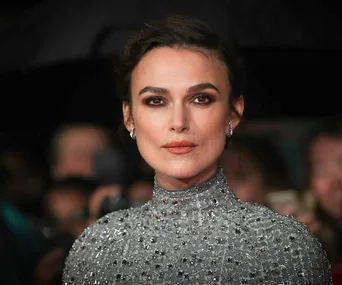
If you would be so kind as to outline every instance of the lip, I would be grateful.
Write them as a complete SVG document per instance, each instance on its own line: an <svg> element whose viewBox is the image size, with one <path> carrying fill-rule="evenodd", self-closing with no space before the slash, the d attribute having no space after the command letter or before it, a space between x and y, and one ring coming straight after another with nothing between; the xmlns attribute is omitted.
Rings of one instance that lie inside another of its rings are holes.
<svg viewBox="0 0 342 285"><path fill-rule="evenodd" d="M181 155L184 154L188 153L193 150L196 146L197 145L193 143L188 141L175 141L167 143L163 146L167 151L173 154Z"/></svg>
<svg viewBox="0 0 342 285"><path fill-rule="evenodd" d="M163 146L164 148L168 148L185 147L194 147L197 145L191 142L187 141L183 140L185 141L173 141L168 143Z"/></svg>

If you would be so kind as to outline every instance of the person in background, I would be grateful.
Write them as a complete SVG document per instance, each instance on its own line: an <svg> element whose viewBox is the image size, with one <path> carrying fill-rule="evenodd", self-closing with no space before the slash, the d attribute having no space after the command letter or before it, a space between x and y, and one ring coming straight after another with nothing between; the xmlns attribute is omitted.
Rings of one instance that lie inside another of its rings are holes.
<svg viewBox="0 0 342 285"><path fill-rule="evenodd" d="M72 177L52 182L47 189L44 199L45 223L41 229L42 236L44 236L42 254L35 272L36 285L54 285L61 284L62 269L67 253L70 249L74 241L83 231L88 225L89 214L88 209L88 198L92 192L96 189L97 185L92 182L81 177Z"/></svg>
<svg viewBox="0 0 342 285"><path fill-rule="evenodd" d="M303 189L300 193L301 208L285 208L282 213L292 215L306 224L322 243L328 254L328 256L332 264L342 264L342 246L341 242L342 238L342 119L333 117L335 118L325 118L318 122L317 126L305 141L303 148L303 163L305 172L303 176Z"/></svg>
<svg viewBox="0 0 342 285"><path fill-rule="evenodd" d="M127 171L127 164L125 160L125 156L119 146L117 145L103 151L97 152L93 158L94 171L93 172L92 179L99 185L92 194L89 199L88 209L89 209L90 215L89 224L93 223L94 221L107 214L121 209L125 209L129 206L125 189L127 184L132 178Z"/></svg>
<svg viewBox="0 0 342 285"><path fill-rule="evenodd" d="M34 277L33 273L41 253L41 236L39 231L36 227L36 216L32 208L32 204L37 201L37 193L41 193L39 188L40 184L32 174L32 169L30 169L28 161L23 153L18 150L10 150L7 149L0 152L0 171L2 171L0 185L0 220L2 231L0 234L8 243L8 248L1 252L0 254L7 255L11 253L7 251L12 250L12 255L8 262L16 263L14 270L18 270L19 275L16 282L20 279L26 284L32 284ZM11 271L7 271L3 277L6 278ZM39 208L39 203L35 206ZM2 245L6 247L6 244Z"/></svg>
<svg viewBox="0 0 342 285"><path fill-rule="evenodd" d="M26 265L23 261L16 244L16 240L15 236L8 226L8 222L4 219L3 215L0 214L0 277L0 284L5 284L22 285L31 284L30 279L29 272L25 271L25 265ZM3 201L2 196L3 190L6 186L7 182L10 178L10 175L7 169L0 165L0 206Z"/></svg>
<svg viewBox="0 0 342 285"><path fill-rule="evenodd" d="M109 213L119 210L128 208L128 202L126 196L125 198L124 190L123 186L118 184L113 184L105 185L105 184L99 186L90 197L88 207L90 215L88 222L89 225L95 222L95 221Z"/></svg>
<svg viewBox="0 0 342 285"><path fill-rule="evenodd" d="M8 171L9 175L9 180L3 193L3 198L15 207L24 215L29 219L31 223L36 223L39 218L42 214L41 207L41 197L43 193L44 186L47 180L40 168L37 164L32 162L32 156L20 146L6 146L0 150L0 165Z"/></svg>
<svg viewBox="0 0 342 285"><path fill-rule="evenodd" d="M85 179L81 177L72 177L53 182L50 186L46 193L44 207L48 223L59 232L63 232L71 234L75 240L84 229L87 225L87 221L89 217L88 204L90 195L94 192L97 186L94 182Z"/></svg>
<svg viewBox="0 0 342 285"><path fill-rule="evenodd" d="M63 125L54 132L56 133L52 136L50 148L50 159L51 175L54 180L77 176L88 177L92 176L94 170L93 161L93 157L97 152L102 151L110 147L111 143L109 132L103 127L99 125L87 123L75 123L71 124Z"/></svg>
<svg viewBox="0 0 342 285"><path fill-rule="evenodd" d="M127 192L127 196L130 206L135 207L139 207L141 206L152 199L153 193L153 176L149 175L139 175L137 179L128 187Z"/></svg>
<svg viewBox="0 0 342 285"><path fill-rule="evenodd" d="M256 203L263 205L270 206L267 198L269 193L286 190L292 188L291 182L287 166L285 161L281 154L269 137L247 134L235 134L228 146L220 158L220 162L224 170L228 182L240 200Z"/></svg>

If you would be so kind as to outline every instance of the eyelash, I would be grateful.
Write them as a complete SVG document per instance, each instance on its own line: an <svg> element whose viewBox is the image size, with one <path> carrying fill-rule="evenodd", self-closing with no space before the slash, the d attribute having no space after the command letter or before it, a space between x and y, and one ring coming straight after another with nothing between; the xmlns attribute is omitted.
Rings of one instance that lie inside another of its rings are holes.
<svg viewBox="0 0 342 285"><path fill-rule="evenodd" d="M192 102L199 105L208 105L213 102L213 98L212 100L211 96L204 94L199 94L195 96L194 96L192 100ZM153 104L152 103L154 100L165 101L163 98L164 97L155 96L153 97L148 98L145 100L145 104L149 106L156 107L162 106L166 104L165 103L161 103ZM206 101L207 102L200 103L198 102L196 103L195 100L200 98L201 99L205 99Z"/></svg>

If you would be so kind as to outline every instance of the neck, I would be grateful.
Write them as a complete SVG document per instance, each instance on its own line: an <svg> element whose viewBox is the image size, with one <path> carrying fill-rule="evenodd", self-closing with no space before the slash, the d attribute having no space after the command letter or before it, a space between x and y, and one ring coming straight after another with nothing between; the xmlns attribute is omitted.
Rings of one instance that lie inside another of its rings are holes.
<svg viewBox="0 0 342 285"><path fill-rule="evenodd" d="M218 165L216 164L206 169L199 173L194 176L181 178L173 177L160 173L159 174L156 170L156 180L157 184L165 189L167 189L171 191L180 190L194 186L199 184L209 179L215 175L217 171L218 167Z"/></svg>

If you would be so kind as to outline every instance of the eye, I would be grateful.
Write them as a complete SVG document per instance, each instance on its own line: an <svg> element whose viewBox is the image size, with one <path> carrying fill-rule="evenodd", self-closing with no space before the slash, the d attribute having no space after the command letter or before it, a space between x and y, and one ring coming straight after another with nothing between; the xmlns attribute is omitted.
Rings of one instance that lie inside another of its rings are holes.
<svg viewBox="0 0 342 285"><path fill-rule="evenodd" d="M196 96L193 100L194 103L199 104L204 104L202 105L208 104L212 102L212 98L211 100L210 96L204 94L200 94Z"/></svg>
<svg viewBox="0 0 342 285"><path fill-rule="evenodd" d="M152 106L159 106L165 104L165 100L164 102L163 98L159 97L151 97L153 98L149 98L146 100L146 104Z"/></svg>

